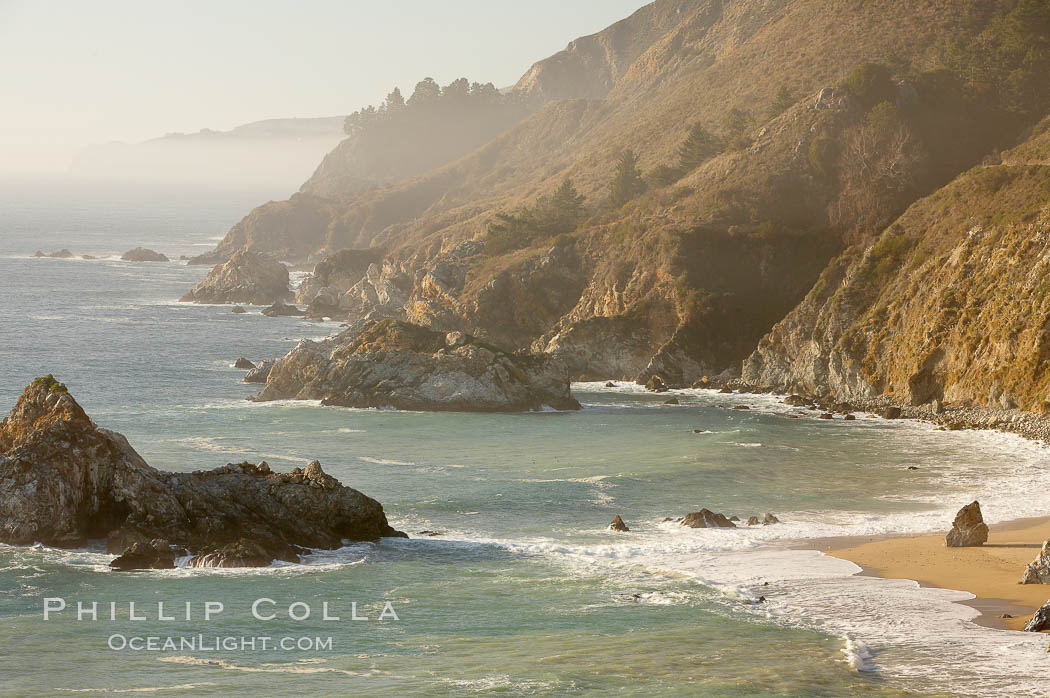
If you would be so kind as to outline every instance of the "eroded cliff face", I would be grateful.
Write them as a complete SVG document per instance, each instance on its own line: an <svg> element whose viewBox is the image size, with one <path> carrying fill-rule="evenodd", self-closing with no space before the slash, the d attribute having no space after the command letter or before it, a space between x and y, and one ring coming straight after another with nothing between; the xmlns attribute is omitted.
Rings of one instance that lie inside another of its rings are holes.
<svg viewBox="0 0 1050 698"><path fill-rule="evenodd" d="M1001 163L977 166L934 194L915 203L871 245L859 246L832 263L803 303L774 328L744 365L743 378L758 385L844 399L872 398L883 395L900 404L919 405L938 400L949 406L977 405L1050 412L1050 214L1050 121L1043 121L1024 144L1003 154Z"/></svg>

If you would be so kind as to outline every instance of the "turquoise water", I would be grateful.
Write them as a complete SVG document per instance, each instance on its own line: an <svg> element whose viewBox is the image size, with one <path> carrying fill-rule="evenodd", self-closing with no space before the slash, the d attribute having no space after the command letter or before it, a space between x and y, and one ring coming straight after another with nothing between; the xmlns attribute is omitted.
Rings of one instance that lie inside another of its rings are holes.
<svg viewBox="0 0 1050 698"><path fill-rule="evenodd" d="M254 404L232 363L239 355L258 360L282 355L300 339L325 337L339 326L174 302L208 270L181 265L27 258L37 249L113 256L141 244L175 257L204 250L266 192L160 192L64 182L60 187L21 182L0 191L0 274L8 294L0 313L0 409L7 411L32 377L54 372L99 424L123 433L152 466L193 471L249 458L286 470L317 458L330 474L382 501L393 524L414 537L317 552L304 563L257 570L188 570L113 574L103 552L0 547L0 690L6 695L66 695L70 692L160 691L188 695L407 695L909 695L915 693L1038 695L1047 659L1038 638L975 627L963 594L854 575L855 566L798 548L799 542L821 536L944 529L958 505L978 496L991 521L1045 513L1039 496L1050 480L1042 450L1011 436L933 431L927 426L863 418L854 423L820 421L767 397L681 390L676 408L632 385L577 384L582 412L503 415L442 414L327 408L306 401ZM107 646L112 637L272 637L316 642L305 650L113 650ZM704 507L743 517L775 511L783 525L729 530L685 530L665 520ZM266 622L251 617L251 603L272 598L280 617ZM157 601L170 612L192 602L192 620L157 620ZM100 621L76 620L75 602L100 602ZM71 608L43 622L44 598L65 598ZM296 601L312 607L309 620L291 621L285 611ZM201 619L205 601L221 601L226 609L208 622ZM633 528L628 535L604 530L617 513ZM319 619L325 601L340 621ZM377 618L387 602L399 619ZM350 621L351 602L369 621ZM130 600L148 619L130 620ZM107 618L110 601L118 603L115 621Z"/></svg>

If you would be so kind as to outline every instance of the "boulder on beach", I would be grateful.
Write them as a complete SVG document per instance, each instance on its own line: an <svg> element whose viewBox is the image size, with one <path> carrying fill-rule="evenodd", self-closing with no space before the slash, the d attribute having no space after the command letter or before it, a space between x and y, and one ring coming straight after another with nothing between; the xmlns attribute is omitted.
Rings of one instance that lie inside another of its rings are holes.
<svg viewBox="0 0 1050 698"><path fill-rule="evenodd" d="M889 406L878 409L875 414L877 414L885 419L897 419L901 417L902 413L901 408L894 406Z"/></svg>
<svg viewBox="0 0 1050 698"><path fill-rule="evenodd" d="M290 299L289 278L288 270L284 265L267 255L247 250L239 250L226 262L215 266L200 283L182 297L180 301L211 304L230 304L237 303L257 305L268 305L275 302Z"/></svg>
<svg viewBox="0 0 1050 698"><path fill-rule="evenodd" d="M176 553L204 556L210 566L267 565L275 559L295 561L301 548L337 549L347 540L374 541L384 536L404 536L389 526L380 503L324 474L318 462L284 473L272 473L267 464L232 463L210 471L162 472L148 465L122 435L97 427L62 383L47 375L29 384L8 417L0 423L0 542L15 545L42 544L67 548L84 546L89 539L106 538L108 552L120 555L112 565L119 570L171 567ZM250 531L250 546L240 538Z"/></svg>
<svg viewBox="0 0 1050 698"><path fill-rule="evenodd" d="M1023 631L1032 632L1039 632L1050 629L1050 601L1046 601L1036 612L1025 626Z"/></svg>
<svg viewBox="0 0 1050 698"><path fill-rule="evenodd" d="M137 247L126 252L121 256L121 260L125 261L140 262L168 262L169 258L165 255L149 249L141 247Z"/></svg>
<svg viewBox="0 0 1050 698"><path fill-rule="evenodd" d="M630 530L628 527L619 515L616 515L612 522L609 524L608 529L613 531L622 532L627 532Z"/></svg>
<svg viewBox="0 0 1050 698"><path fill-rule="evenodd" d="M731 521L723 514L713 512L705 508L699 511L688 514L681 520L681 525L693 528L726 528L735 527L735 524Z"/></svg>
<svg viewBox="0 0 1050 698"><path fill-rule="evenodd" d="M254 363L243 357L239 357L234 364L234 368L238 369L247 370L255 369L257 367Z"/></svg>
<svg viewBox="0 0 1050 698"><path fill-rule="evenodd" d="M362 320L334 337L318 342L304 340L272 367L258 402L280 399L320 399L324 405L364 408L392 407L398 409L434 411L509 412L539 410L546 406L558 410L578 410L581 406L571 394L569 368L548 354L506 351L461 332L446 333L406 322L389 319Z"/></svg>
<svg viewBox="0 0 1050 698"><path fill-rule="evenodd" d="M1032 562L1028 564L1022 577L1020 584L1050 584L1050 540L1046 540L1043 545L1040 552Z"/></svg>
<svg viewBox="0 0 1050 698"><path fill-rule="evenodd" d="M952 530L946 536L946 547L974 547L983 545L988 539L988 527L984 522L979 503L975 501L960 509L953 522Z"/></svg>

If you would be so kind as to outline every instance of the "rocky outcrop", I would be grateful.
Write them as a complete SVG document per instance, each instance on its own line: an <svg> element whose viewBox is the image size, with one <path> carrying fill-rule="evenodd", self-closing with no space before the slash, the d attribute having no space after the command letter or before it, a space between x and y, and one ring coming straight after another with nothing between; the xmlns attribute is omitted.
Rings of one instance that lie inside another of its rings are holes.
<svg viewBox="0 0 1050 698"><path fill-rule="evenodd" d="M124 253L121 257L122 261L143 262L168 262L169 258L165 255L149 249L141 247L137 247Z"/></svg>
<svg viewBox="0 0 1050 698"><path fill-rule="evenodd" d="M234 463L209 471L167 473L148 466L122 435L97 427L61 383L47 375L28 386L9 416L0 423L0 541L21 546L37 542L60 547L82 546L90 539L106 539L110 553L123 553L114 564L119 569L170 567L177 549L185 548L197 557L211 555L216 564L235 564L240 538L249 535L254 553L250 564L267 564L274 559L294 560L302 548L339 548L345 540L375 540L384 536L401 535L388 525L381 504L325 474L318 463L286 473L273 473L266 464Z"/></svg>
<svg viewBox="0 0 1050 698"><path fill-rule="evenodd" d="M243 357L239 357L234 364L234 368L244 370L251 370L256 368L256 365L254 363Z"/></svg>
<svg viewBox="0 0 1050 698"><path fill-rule="evenodd" d="M271 305L262 311L263 315L269 317L279 317L283 316L296 317L301 317L307 315L306 311L301 310L297 306L286 304L280 301L276 301Z"/></svg>
<svg viewBox="0 0 1050 698"><path fill-rule="evenodd" d="M631 530L629 528L618 514L609 525L607 529L618 532L628 532Z"/></svg>
<svg viewBox="0 0 1050 698"><path fill-rule="evenodd" d="M1032 562L1028 564L1022 577L1019 584L1050 584L1050 540L1046 540L1043 545L1040 552Z"/></svg>
<svg viewBox="0 0 1050 698"><path fill-rule="evenodd" d="M1040 607L1024 627L1024 631L1033 632L1041 632L1050 629L1050 601L1047 601L1044 605Z"/></svg>
<svg viewBox="0 0 1050 698"><path fill-rule="evenodd" d="M51 258L68 259L74 256L70 250L64 248L64 249L50 253L45 253L39 250L37 250L33 256L36 258Z"/></svg>
<svg viewBox="0 0 1050 698"><path fill-rule="evenodd" d="M477 411L520 411L541 409L544 405L557 409L579 409L580 405L571 395L568 372L558 362L544 355L505 351L460 332L443 333L399 320L366 320L323 342L304 340L274 365L257 400L293 399L320 399L325 404L352 407L391 407L410 410Z"/></svg>
<svg viewBox="0 0 1050 698"><path fill-rule="evenodd" d="M695 528L735 528L735 523L731 521L723 514L713 512L705 508L699 511L688 514L681 520L680 525Z"/></svg>
<svg viewBox="0 0 1050 698"><path fill-rule="evenodd" d="M214 267L201 282L181 298L181 302L210 303L221 304L244 303L256 305L266 305L287 300L291 297L287 267L267 255L247 250L240 250L227 261Z"/></svg>
<svg viewBox="0 0 1050 698"><path fill-rule="evenodd" d="M252 369L248 370L243 379L244 382L249 383L262 384L266 383L268 377L271 370L276 362L273 360L264 360Z"/></svg>
<svg viewBox="0 0 1050 698"><path fill-rule="evenodd" d="M988 539L988 527L984 522L979 503L975 501L960 509L953 522L952 528L946 537L946 547L974 547L983 545Z"/></svg>

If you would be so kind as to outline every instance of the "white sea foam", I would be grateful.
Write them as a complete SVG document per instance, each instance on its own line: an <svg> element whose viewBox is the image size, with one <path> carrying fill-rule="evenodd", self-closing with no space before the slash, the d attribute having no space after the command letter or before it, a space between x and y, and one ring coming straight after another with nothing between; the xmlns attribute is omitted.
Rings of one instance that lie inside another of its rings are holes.
<svg viewBox="0 0 1050 698"><path fill-rule="evenodd" d="M413 462L403 461L396 460L362 456L355 456L355 459L370 463L388 465L395 465L410 466L417 464Z"/></svg>

